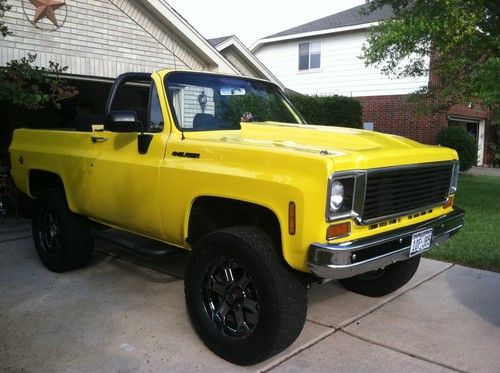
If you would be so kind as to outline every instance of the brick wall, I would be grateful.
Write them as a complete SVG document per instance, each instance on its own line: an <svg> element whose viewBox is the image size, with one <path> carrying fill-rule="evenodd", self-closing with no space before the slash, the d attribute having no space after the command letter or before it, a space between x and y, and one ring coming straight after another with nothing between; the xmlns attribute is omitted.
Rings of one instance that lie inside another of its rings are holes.
<svg viewBox="0 0 500 373"><path fill-rule="evenodd" d="M389 96L369 96L356 98L361 102L363 109L363 122L373 122L375 131L394 134L410 138L428 144L435 144L437 134L439 130L447 125L446 116L444 113L431 114L423 114L418 112L418 108L413 104L408 102L405 95L393 95Z"/></svg>
<svg viewBox="0 0 500 373"><path fill-rule="evenodd" d="M448 125L448 115L463 117L479 120L486 120L485 131L484 164L492 164L493 160L493 156L490 149L489 144L494 141L494 127L489 119L489 110L480 107L479 105L473 104L472 107L457 105L453 106L447 112L431 113L425 113L419 112L419 106L408 101L406 95L391 95L389 96L378 96L356 97L361 102L363 109L363 122L373 122L375 131L394 134L410 138L423 143L430 144L436 144L437 135L440 130Z"/></svg>

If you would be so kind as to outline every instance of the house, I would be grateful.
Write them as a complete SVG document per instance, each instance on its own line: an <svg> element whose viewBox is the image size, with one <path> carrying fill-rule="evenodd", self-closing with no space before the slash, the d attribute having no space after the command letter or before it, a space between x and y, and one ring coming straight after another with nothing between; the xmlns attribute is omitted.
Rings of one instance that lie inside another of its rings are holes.
<svg viewBox="0 0 500 373"><path fill-rule="evenodd" d="M38 128L47 126L74 127L76 113L96 114L102 113L109 88L112 82L119 74L130 71L149 72L165 68L211 71L269 79L282 86L263 64L234 36L210 43L164 0L80 0L44 2L32 2L28 0L10 1L12 9L6 12L3 20L13 34L0 39L0 68L12 60L24 57L29 53L38 55L35 65L49 67L49 60L68 67L63 77L80 92L78 96L64 102L61 111L50 108L33 113L5 102L0 102L0 110L4 113L2 126L0 126L0 155L2 164L8 163L8 151L13 129L21 126ZM138 99L145 99L137 94Z"/></svg>
<svg viewBox="0 0 500 373"><path fill-rule="evenodd" d="M431 77L393 79L384 75L374 67L366 67L360 57L368 28L392 16L391 8L386 6L366 15L360 15L361 5L275 34L259 40L251 46L251 50L286 87L304 94L336 94L356 97L363 104L363 120L365 128L412 138L425 143L434 144L439 130L449 125L462 125L478 140L478 165L492 162L492 155L488 147L494 138L494 126L490 123L488 110L471 103L467 106L454 106L444 112L423 115L415 113L407 101L407 95L428 84Z"/></svg>
<svg viewBox="0 0 500 373"><path fill-rule="evenodd" d="M13 34L0 41L0 65L5 65L9 60L21 58L28 52L37 53L40 64L46 66L48 59L69 66L68 73L76 78L82 77L115 78L118 74L128 71L151 71L169 66L178 68L217 71L232 73L237 72L192 26L164 1L156 0L99 0L87 1L83 0L63 1L64 5L53 9L54 21L47 17L35 18L35 12L45 5L35 6L30 1L23 0L16 2L10 2L12 9L5 14L4 20Z"/></svg>
<svg viewBox="0 0 500 373"><path fill-rule="evenodd" d="M285 86L274 76L260 60L256 58L248 48L235 36L232 35L223 37L208 39L208 42L223 55L225 59L229 61L242 75L265 79L271 81L279 86L284 90Z"/></svg>

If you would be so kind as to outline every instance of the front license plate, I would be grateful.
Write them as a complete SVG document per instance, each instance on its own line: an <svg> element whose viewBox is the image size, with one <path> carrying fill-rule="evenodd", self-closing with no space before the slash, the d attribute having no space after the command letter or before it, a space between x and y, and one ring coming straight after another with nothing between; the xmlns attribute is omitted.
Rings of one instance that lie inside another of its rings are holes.
<svg viewBox="0 0 500 373"><path fill-rule="evenodd" d="M413 234L412 239L410 250L410 257L428 249L431 246L432 240L433 229L431 228L426 230Z"/></svg>

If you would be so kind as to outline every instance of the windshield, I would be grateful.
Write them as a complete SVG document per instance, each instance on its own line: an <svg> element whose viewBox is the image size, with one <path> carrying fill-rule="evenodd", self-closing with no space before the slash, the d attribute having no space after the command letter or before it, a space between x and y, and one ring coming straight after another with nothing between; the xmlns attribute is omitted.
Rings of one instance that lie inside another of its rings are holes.
<svg viewBox="0 0 500 373"><path fill-rule="evenodd" d="M195 131L234 129L240 129L240 122L260 122L269 121L289 123L303 123L299 115L295 113L290 104L279 88L270 83L251 79L209 74L185 72L174 72L166 76L165 80L170 106L173 110L177 127L182 130Z"/></svg>

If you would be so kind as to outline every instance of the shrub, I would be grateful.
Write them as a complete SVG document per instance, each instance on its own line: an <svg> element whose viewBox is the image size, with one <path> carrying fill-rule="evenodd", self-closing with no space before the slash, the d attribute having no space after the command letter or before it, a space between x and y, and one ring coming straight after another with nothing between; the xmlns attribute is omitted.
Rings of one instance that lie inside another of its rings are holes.
<svg viewBox="0 0 500 373"><path fill-rule="evenodd" d="M311 124L338 126L357 128L362 128L362 109L361 104L358 100L348 97L335 95L331 96L303 95L295 93L291 93L287 95L294 106L303 116L306 121Z"/></svg>
<svg viewBox="0 0 500 373"><path fill-rule="evenodd" d="M500 124L497 124L496 126L495 137L495 141L489 145L493 153L493 157L494 167L500 168Z"/></svg>
<svg viewBox="0 0 500 373"><path fill-rule="evenodd" d="M37 55L28 53L28 55L18 60L12 60L6 63L6 67L0 70L0 101L10 102L15 105L31 110L39 110L49 106L53 106L60 110L61 102L78 95L78 91L59 76L69 68L50 61L49 62L49 68L34 66Z"/></svg>
<svg viewBox="0 0 500 373"><path fill-rule="evenodd" d="M467 171L473 166L477 164L477 157L478 149L476 139L466 131L463 127L457 126L449 126L451 127L444 128L438 133L437 140L439 144L456 150L458 154L460 163L460 169L463 171Z"/></svg>

